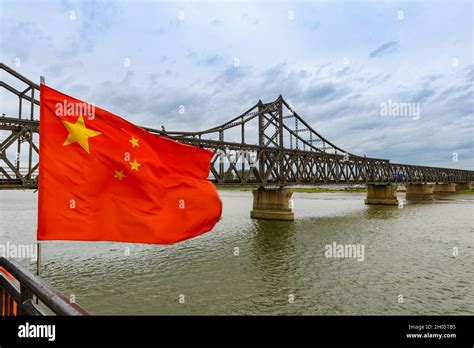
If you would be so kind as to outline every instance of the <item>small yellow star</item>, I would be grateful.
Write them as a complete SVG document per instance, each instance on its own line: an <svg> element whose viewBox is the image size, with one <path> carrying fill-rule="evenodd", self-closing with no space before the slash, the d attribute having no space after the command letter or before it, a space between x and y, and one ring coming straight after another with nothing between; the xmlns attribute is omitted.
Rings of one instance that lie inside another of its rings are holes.
<svg viewBox="0 0 474 348"><path fill-rule="evenodd" d="M114 179L115 178L116 178L121 181L122 179L126 177L123 173L123 171L115 171Z"/></svg>
<svg viewBox="0 0 474 348"><path fill-rule="evenodd" d="M139 147L138 141L140 140L138 139L133 136L132 137L132 138L128 141L132 143L132 148Z"/></svg>
<svg viewBox="0 0 474 348"><path fill-rule="evenodd" d="M136 170L137 172L140 165L141 167L141 164L137 162L137 161L135 158L133 162L129 162L131 166L131 170Z"/></svg>

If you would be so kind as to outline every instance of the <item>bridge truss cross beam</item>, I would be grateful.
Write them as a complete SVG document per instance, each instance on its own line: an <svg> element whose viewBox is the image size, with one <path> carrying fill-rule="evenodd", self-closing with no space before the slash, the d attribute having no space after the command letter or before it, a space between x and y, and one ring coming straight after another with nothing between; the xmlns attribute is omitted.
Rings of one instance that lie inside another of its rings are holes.
<svg viewBox="0 0 474 348"><path fill-rule="evenodd" d="M259 101L242 114L216 127L197 132L169 131L144 128L157 135L167 137L183 143L213 150L215 154L212 159L209 180L221 184L255 184L261 186L281 187L292 185L339 184L384 184L409 183L413 184L434 183L469 183L474 181L474 171L390 163L389 160L355 155L337 146L325 138L310 126L283 97L279 96L275 101L267 103ZM40 124L38 120L39 86L0 62L0 72L7 74L14 82L0 81L0 87L18 101L17 115L3 114L0 118L0 136L0 188L37 188L37 183L39 156L39 138ZM26 88L18 89L17 84L23 84ZM26 145L26 153L21 150ZM29 113L25 117L25 109Z"/></svg>

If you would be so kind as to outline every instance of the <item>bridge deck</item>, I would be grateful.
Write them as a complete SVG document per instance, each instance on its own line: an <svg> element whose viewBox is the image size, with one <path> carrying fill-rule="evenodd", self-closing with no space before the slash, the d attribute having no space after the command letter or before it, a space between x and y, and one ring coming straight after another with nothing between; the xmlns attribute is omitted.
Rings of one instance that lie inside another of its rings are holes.
<svg viewBox="0 0 474 348"><path fill-rule="evenodd" d="M170 138L183 143L213 150L215 154L211 162L210 181L222 184L249 184L286 186L290 185L400 183L465 183L474 181L474 171L392 163L388 160L355 155L337 146L325 138L310 126L280 95L275 101L268 103L259 102L240 115L218 126L203 131L189 132L160 130L144 128L157 135ZM40 105L38 85L0 62L0 68L17 80L27 86L24 90L19 90L1 80L0 85L18 100L18 117L0 116L0 135L6 136L0 143L0 189L22 188L33 189L37 187L39 152L38 144L40 127L35 106ZM258 134L250 133L254 129L258 129Z"/></svg>

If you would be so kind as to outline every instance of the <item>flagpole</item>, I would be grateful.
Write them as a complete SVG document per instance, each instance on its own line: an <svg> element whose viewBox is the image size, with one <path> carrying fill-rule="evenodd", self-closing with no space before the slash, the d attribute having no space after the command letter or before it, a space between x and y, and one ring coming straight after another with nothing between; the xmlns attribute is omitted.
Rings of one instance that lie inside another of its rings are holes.
<svg viewBox="0 0 474 348"><path fill-rule="evenodd" d="M41 267L42 249L42 245L38 240L37 242L37 275L40 276L41 272ZM40 76L40 84L45 84L45 78L44 76Z"/></svg>
<svg viewBox="0 0 474 348"><path fill-rule="evenodd" d="M40 276L41 272L41 256L42 252L41 247L42 245L38 240L37 245L37 275Z"/></svg>

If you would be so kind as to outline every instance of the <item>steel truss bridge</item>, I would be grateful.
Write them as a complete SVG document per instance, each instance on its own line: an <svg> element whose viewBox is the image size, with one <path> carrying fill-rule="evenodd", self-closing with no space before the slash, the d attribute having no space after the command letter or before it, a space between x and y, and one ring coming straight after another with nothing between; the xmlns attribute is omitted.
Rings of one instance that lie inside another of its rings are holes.
<svg viewBox="0 0 474 348"><path fill-rule="evenodd" d="M144 128L157 135L167 137L186 144L212 149L215 153L211 165L209 180L221 184L254 184L264 186L309 185L321 184L434 183L465 183L474 181L474 171L391 163L388 159L373 158L356 155L342 149L328 140L311 127L280 95L275 101L268 103L260 101L242 114L219 126L202 131L192 132L171 131ZM25 189L37 189L39 157L39 139L40 123L38 119L40 101L38 85L4 64L0 62L0 73L7 75L13 82L0 81L0 87L17 97L17 115L5 114L0 115L0 189L20 188Z"/></svg>

